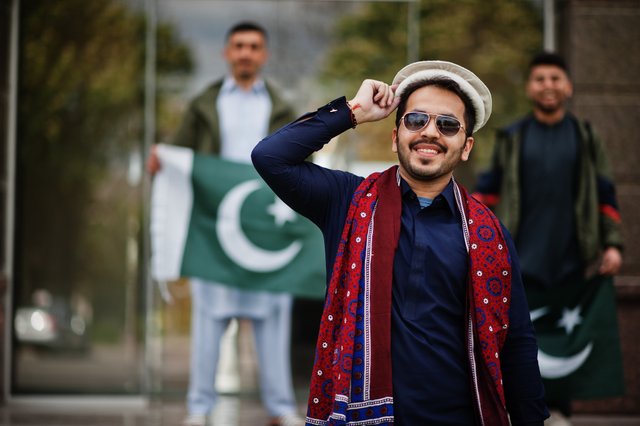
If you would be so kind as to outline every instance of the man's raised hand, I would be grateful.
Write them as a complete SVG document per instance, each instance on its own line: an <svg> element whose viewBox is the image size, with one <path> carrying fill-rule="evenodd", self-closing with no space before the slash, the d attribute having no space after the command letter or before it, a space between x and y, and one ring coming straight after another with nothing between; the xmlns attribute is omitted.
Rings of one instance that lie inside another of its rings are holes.
<svg viewBox="0 0 640 426"><path fill-rule="evenodd" d="M376 121L386 118L399 104L399 98L396 98L394 93L396 86L392 86L380 81L369 79L364 80L355 96L349 103L358 124Z"/></svg>

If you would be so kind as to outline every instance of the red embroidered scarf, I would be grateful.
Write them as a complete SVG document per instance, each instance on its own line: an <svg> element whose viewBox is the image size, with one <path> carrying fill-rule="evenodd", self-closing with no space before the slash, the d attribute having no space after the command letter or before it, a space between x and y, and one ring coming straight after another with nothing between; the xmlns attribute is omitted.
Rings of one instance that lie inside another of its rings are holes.
<svg viewBox="0 0 640 426"><path fill-rule="evenodd" d="M345 222L327 293L317 344L308 405L306 425L382 425L393 424L393 398L390 339L391 323L391 291L394 255L400 231L401 198L397 165L382 173L375 173L364 180L355 192ZM489 209L471 197L454 182L454 191L462 218L461 227L469 253L468 331L468 346L472 388L481 425L508 425L506 413L499 354L507 334L510 297L510 261L499 223Z"/></svg>

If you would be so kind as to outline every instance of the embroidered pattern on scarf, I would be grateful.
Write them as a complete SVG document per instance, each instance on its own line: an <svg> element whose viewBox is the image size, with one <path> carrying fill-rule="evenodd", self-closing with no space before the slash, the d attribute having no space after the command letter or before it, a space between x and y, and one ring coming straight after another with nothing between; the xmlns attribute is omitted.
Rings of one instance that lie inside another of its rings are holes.
<svg viewBox="0 0 640 426"><path fill-rule="evenodd" d="M393 392L391 380L390 329L391 291L393 258L399 235L401 203L397 165L382 173L374 173L363 181L354 193L347 215L330 280L318 337L307 412L306 425L393 425ZM489 388L493 395L483 395L484 389L476 385L476 403L484 419L493 418L492 408L483 402L493 398L505 406L499 355L507 333L510 290L510 261L499 223L493 214L483 205L468 195L464 189L455 184L455 192L462 218L461 226L470 256L469 284L473 294L470 298L470 317L476 342L479 346L482 360L475 368L485 368L493 382ZM473 370L476 356L471 356L470 362ZM376 265L371 264L374 250Z"/></svg>

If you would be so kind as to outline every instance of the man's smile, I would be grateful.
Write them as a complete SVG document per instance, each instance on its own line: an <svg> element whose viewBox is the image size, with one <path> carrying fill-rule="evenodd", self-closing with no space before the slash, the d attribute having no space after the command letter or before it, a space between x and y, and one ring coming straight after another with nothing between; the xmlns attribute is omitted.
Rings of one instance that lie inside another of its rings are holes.
<svg viewBox="0 0 640 426"><path fill-rule="evenodd" d="M442 153L446 153L446 148L440 144L432 142L415 142L410 145L411 150L415 151L422 156L432 157Z"/></svg>

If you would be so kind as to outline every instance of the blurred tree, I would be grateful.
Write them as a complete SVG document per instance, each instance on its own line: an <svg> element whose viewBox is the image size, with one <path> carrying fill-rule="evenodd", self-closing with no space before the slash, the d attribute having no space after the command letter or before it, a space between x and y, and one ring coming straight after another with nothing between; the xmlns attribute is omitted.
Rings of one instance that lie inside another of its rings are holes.
<svg viewBox="0 0 640 426"><path fill-rule="evenodd" d="M16 278L21 303L27 303L34 288L45 288L66 298L77 291L102 303L95 306L98 315L102 312L110 319L123 318L123 290L138 266L132 263L131 235L137 238L142 196L132 171L142 168L144 73L146 21L143 14L127 6L126 2L111 0L32 0L21 3L18 100L18 136L16 254ZM189 72L193 66L190 51L180 40L171 26L160 24L157 33L157 73Z"/></svg>
<svg viewBox="0 0 640 426"><path fill-rule="evenodd" d="M462 0L453 2L449 0L421 0L419 4L420 22L419 59L436 59L452 61L473 70L489 87L493 96L493 115L488 125L477 134L474 155L477 164L484 164L490 151L494 130L528 109L528 105L524 96L524 82L526 66L531 55L542 47L541 15L532 1L521 0ZM347 96L352 96L363 78L375 78L390 82L397 71L407 63L407 3L377 2L364 5L357 13L347 16L336 25L334 46L330 51L322 74L325 84L339 88ZM395 161L395 156L390 149L390 127L394 121L390 118L377 125L372 125L358 130L362 143L358 143L359 159Z"/></svg>

